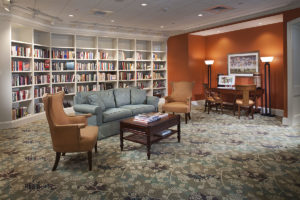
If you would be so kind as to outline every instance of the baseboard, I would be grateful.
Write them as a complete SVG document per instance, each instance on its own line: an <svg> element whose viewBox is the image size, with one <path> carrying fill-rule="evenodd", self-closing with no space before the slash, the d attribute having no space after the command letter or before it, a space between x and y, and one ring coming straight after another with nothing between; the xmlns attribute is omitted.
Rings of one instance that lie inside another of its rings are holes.
<svg viewBox="0 0 300 200"><path fill-rule="evenodd" d="M47 118L46 117L45 112L41 112L43 113L34 114L30 114L25 117L11 121L0 122L0 130L2 129L6 129L19 127L25 124L36 121ZM74 113L73 107L69 107L71 108L65 108L64 110L66 114L69 114Z"/></svg>

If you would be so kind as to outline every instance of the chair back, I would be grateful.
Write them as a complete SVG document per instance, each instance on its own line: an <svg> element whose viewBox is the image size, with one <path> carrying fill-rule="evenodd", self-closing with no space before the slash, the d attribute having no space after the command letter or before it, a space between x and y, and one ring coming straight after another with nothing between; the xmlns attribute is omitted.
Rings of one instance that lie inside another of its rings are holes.
<svg viewBox="0 0 300 200"><path fill-rule="evenodd" d="M180 82L171 82L171 86L172 90L171 99L172 97L173 101L186 102L188 97L191 97L192 95L192 91L194 86L194 82L186 82L182 81Z"/></svg>
<svg viewBox="0 0 300 200"><path fill-rule="evenodd" d="M254 96L256 96L255 93L256 89L256 85L237 85L235 86L236 90L241 91L242 93L243 99L242 97L243 104L244 106L248 106L249 104L250 91L253 91L254 92Z"/></svg>
<svg viewBox="0 0 300 200"><path fill-rule="evenodd" d="M203 84L204 92L204 97L207 98L211 96L211 90L209 88L207 83L205 83Z"/></svg>

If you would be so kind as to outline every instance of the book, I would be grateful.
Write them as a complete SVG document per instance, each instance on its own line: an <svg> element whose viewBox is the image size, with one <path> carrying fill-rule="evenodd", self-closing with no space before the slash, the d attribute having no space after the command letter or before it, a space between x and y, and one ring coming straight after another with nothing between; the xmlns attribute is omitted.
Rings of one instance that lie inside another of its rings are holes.
<svg viewBox="0 0 300 200"><path fill-rule="evenodd" d="M155 135L161 136L165 136L171 133L172 131L169 129L165 129L167 130L164 130L158 133L155 133Z"/></svg>
<svg viewBox="0 0 300 200"><path fill-rule="evenodd" d="M139 114L134 117L134 121L136 121L148 124L149 123L156 121L168 116L168 114L166 113L146 113L148 114L144 113L146 114Z"/></svg>

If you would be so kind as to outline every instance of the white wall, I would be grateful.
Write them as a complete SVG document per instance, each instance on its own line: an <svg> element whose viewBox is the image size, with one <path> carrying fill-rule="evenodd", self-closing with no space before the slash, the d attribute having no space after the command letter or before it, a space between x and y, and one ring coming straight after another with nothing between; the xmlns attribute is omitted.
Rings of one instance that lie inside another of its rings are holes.
<svg viewBox="0 0 300 200"><path fill-rule="evenodd" d="M9 121L11 120L12 97L12 95L11 90L12 92L11 83L11 77L10 56L10 42L11 32L10 23L4 20L0 20L0 122Z"/></svg>

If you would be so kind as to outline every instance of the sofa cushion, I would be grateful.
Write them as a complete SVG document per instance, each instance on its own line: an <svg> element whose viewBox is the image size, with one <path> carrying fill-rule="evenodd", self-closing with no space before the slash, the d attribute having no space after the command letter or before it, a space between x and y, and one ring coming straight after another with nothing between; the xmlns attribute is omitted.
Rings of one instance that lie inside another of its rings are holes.
<svg viewBox="0 0 300 200"><path fill-rule="evenodd" d="M114 89L114 93L115 97L116 105L118 107L125 105L129 105L130 103L130 88L117 88L119 89Z"/></svg>
<svg viewBox="0 0 300 200"><path fill-rule="evenodd" d="M131 104L135 105L136 104L144 104L146 101L146 90L136 89L137 88L132 88L131 91Z"/></svg>
<svg viewBox="0 0 300 200"><path fill-rule="evenodd" d="M99 93L95 91L90 91L88 92L80 92L76 94L75 99L75 104L86 104L90 103L88 101L88 96L94 94Z"/></svg>
<svg viewBox="0 0 300 200"><path fill-rule="evenodd" d="M102 100L104 104L106 109L110 108L114 108L116 107L115 102L113 89L109 89L111 90L104 90L99 92L98 94L99 96Z"/></svg>
<svg viewBox="0 0 300 200"><path fill-rule="evenodd" d="M128 109L118 108L111 108L107 109L107 110L103 112L103 121L104 123L107 122L113 121L121 119L130 117L132 116L132 112Z"/></svg>
<svg viewBox="0 0 300 200"><path fill-rule="evenodd" d="M135 115L143 113L155 112L155 106L151 105L141 104L137 105L125 105L120 108L125 109L127 109L131 111L133 116L134 115Z"/></svg>
<svg viewBox="0 0 300 200"><path fill-rule="evenodd" d="M106 108L105 105L102 99L99 95L95 94L91 94L93 95L89 95L88 98L88 102L89 104L99 106L103 112Z"/></svg>

